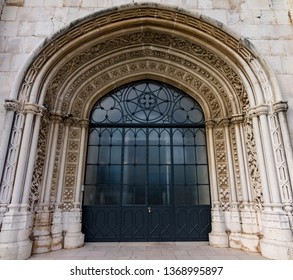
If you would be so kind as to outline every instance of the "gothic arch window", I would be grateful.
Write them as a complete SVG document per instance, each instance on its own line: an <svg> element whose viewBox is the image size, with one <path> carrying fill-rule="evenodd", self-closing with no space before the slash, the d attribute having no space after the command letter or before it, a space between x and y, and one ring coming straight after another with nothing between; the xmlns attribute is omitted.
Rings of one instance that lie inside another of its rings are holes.
<svg viewBox="0 0 293 280"><path fill-rule="evenodd" d="M198 103L186 94L173 87L160 82L149 80L144 80L131 83L118 89L107 95L96 103L91 112L86 168L84 202L84 229L87 241L106 240L191 240L207 240L210 227L210 200L208 168L203 111ZM190 221L190 213L193 213L196 224Z"/></svg>

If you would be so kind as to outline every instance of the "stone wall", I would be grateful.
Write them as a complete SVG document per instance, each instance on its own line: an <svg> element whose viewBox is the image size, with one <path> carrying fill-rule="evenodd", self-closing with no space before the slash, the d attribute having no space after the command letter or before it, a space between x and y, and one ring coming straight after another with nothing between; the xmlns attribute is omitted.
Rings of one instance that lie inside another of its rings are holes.
<svg viewBox="0 0 293 280"><path fill-rule="evenodd" d="M5 120L4 99L8 98L15 80L17 73L32 51L48 37L73 21L94 12L115 6L134 3L150 2L180 7L191 12L206 16L220 22L230 30L247 38L255 46L257 50L265 59L275 74L280 85L284 100L288 100L289 104L288 116L291 135L291 139L293 139L293 34L293 0L174 0L159 0L155 1L127 0L5 0L0 0L0 12L1 16L0 29L0 128L4 125Z"/></svg>

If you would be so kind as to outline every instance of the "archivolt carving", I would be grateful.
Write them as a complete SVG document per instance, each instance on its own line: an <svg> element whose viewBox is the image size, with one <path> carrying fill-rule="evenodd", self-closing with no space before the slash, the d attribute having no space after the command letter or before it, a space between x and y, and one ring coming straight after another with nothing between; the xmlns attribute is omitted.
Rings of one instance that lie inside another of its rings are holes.
<svg viewBox="0 0 293 280"><path fill-rule="evenodd" d="M109 78L112 82L114 80L113 73L121 78L125 75L131 76L131 74L146 73L160 73L168 76L174 78L174 80L179 81L183 83L187 83L196 91L200 92L202 96L207 99L207 103L211 106L210 110L213 118L220 118L223 113L220 105L218 99L212 90L208 86L203 84L197 77L193 75L175 68L173 72L173 67L160 62L148 61L139 61L141 62L129 63L128 65L115 68L105 74L103 73L93 80L88 84L81 89L76 99L72 106L72 112L75 116L82 117L82 114L87 103L88 99L92 97L94 93L99 92L99 89L106 85L107 85ZM70 99L69 94L65 97L69 100L64 100L62 110L66 111L68 105L65 103L69 103ZM71 92L74 90L70 87L69 92ZM210 75L209 78L215 80Z"/></svg>
<svg viewBox="0 0 293 280"><path fill-rule="evenodd" d="M240 78L230 65L217 55L207 50L201 46L185 39L178 38L172 35L149 31L123 35L98 44L76 56L65 64L57 73L49 87L46 97L46 103L52 108L54 108L54 104L59 90L66 79L70 74L76 71L82 65L110 51L127 46L135 46L143 44L151 44L157 46L172 48L177 51L183 51L202 61L212 66L224 76L226 77L236 93L243 110L247 107L248 103L247 95L242 82ZM150 57L155 57L173 62L188 68L192 72L212 81L219 91L227 103L228 111L231 111L231 105L228 97L220 82L211 74L198 65L191 61L191 59L187 59L161 51L154 51L146 49L147 50L134 51L116 56L103 61L97 64L81 76L73 83L71 88L66 94L65 99L69 99L75 88L83 81L95 73L100 72L118 63L128 61L133 58ZM155 62L148 64L131 65L131 68L124 66L119 69L106 74L102 79L107 80L111 77L117 77L130 71L134 72L138 66L161 72L167 72L166 65L162 64L158 67ZM177 71L176 76L183 78L184 72ZM174 69L169 68L167 73L171 74ZM67 106L63 103L62 110Z"/></svg>
<svg viewBox="0 0 293 280"><path fill-rule="evenodd" d="M228 47L236 52L247 61L250 62L255 58L254 54L245 46L243 42L234 38L227 33L208 23L187 14L173 10L167 10L166 7L159 7L161 6L151 7L149 3L148 6L137 6L127 7L98 16L99 14L93 15L93 18L78 25L70 30L68 29L66 34L59 34L59 38L53 38L41 52L35 60L28 70L21 87L21 91L20 100L26 100L29 96L31 87L37 75L50 56L51 56L71 41L81 36L86 33L106 26L118 21L126 21L138 17L142 22L144 18L152 18L157 21L166 20L165 25L169 20L173 30L174 26L173 23L175 19L179 29L180 24L190 26L211 36L220 42L224 43ZM186 47L186 42L179 40L179 44L182 48ZM113 40L111 43L111 47L117 46L118 42ZM133 40L140 35L138 34L132 36ZM107 46L105 44L100 46L101 48ZM164 41L170 42L166 37ZM178 39L174 41L178 43ZM194 53L196 53L196 49L195 47Z"/></svg>
<svg viewBox="0 0 293 280"><path fill-rule="evenodd" d="M217 176L219 196L219 201L221 204L221 208L225 210L230 208L230 193L229 186L228 169L228 165L227 152L225 142L226 141L225 136L224 128L220 124L216 124L216 126L213 131L214 136L215 150L217 170Z"/></svg>
<svg viewBox="0 0 293 280"><path fill-rule="evenodd" d="M249 175L252 193L252 198L255 203L255 205L261 209L262 209L263 199L263 195L261 186L260 175L258 165L256 150L256 146L253 131L253 125L251 119L248 117L246 117L244 123L244 130L246 141L245 140L247 151L248 163Z"/></svg>
<svg viewBox="0 0 293 280"><path fill-rule="evenodd" d="M47 112L43 117L42 119L40 131L39 135L38 146L37 154L35 163L33 176L32 180L30 196L29 201L30 208L34 210L38 210L38 206L40 198L40 194L41 186L43 182L43 177L46 157L48 153L47 149L48 141L49 124L49 115Z"/></svg>
<svg viewBox="0 0 293 280"><path fill-rule="evenodd" d="M72 209L74 200L74 192L76 185L76 175L76 171L78 167L78 163L80 148L81 128L74 125L72 125L69 129L68 141L67 148L65 168L65 174L63 186L63 201L62 208L67 211Z"/></svg>

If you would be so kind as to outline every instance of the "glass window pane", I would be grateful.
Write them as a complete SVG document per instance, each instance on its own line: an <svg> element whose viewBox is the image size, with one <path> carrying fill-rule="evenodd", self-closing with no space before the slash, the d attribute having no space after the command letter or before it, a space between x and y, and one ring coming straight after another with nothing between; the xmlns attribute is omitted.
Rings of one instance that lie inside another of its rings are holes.
<svg viewBox="0 0 293 280"><path fill-rule="evenodd" d="M121 166L111 166L109 167L110 169L110 184L115 185L120 185L121 177Z"/></svg>
<svg viewBox="0 0 293 280"><path fill-rule="evenodd" d="M97 184L106 184L106 186L109 182L109 166L106 166L102 165L97 168Z"/></svg>
<svg viewBox="0 0 293 280"><path fill-rule="evenodd" d="M186 177L186 184L190 184L192 185L197 184L197 177L196 166L194 165L190 165L192 166L187 166L185 167L186 173L185 171Z"/></svg>
<svg viewBox="0 0 293 280"><path fill-rule="evenodd" d="M134 170L134 166L127 165L123 167L123 184L126 185L133 185L134 183L134 174L135 176Z"/></svg>
<svg viewBox="0 0 293 280"><path fill-rule="evenodd" d="M199 196L199 204L202 205L209 205L210 203L210 198L209 185L200 185L198 186Z"/></svg>
<svg viewBox="0 0 293 280"><path fill-rule="evenodd" d="M99 148L96 146L89 146L88 149L87 160L87 164L97 164L98 162L98 154Z"/></svg>
<svg viewBox="0 0 293 280"><path fill-rule="evenodd" d="M196 138L196 145L205 145L206 143L205 135L204 130L205 129L197 129Z"/></svg>
<svg viewBox="0 0 293 280"><path fill-rule="evenodd" d="M207 162L207 156L206 147L204 146L197 146L196 149L196 153L197 163L200 164L206 164Z"/></svg>
<svg viewBox="0 0 293 280"><path fill-rule="evenodd" d="M175 205L184 205L185 203L185 190L184 186L180 185L175 185L174 188L174 201Z"/></svg>
<svg viewBox="0 0 293 280"><path fill-rule="evenodd" d="M151 164L155 164L159 163L159 147L154 146L150 146L149 149L149 163Z"/></svg>
<svg viewBox="0 0 293 280"><path fill-rule="evenodd" d="M149 136L149 145L157 145L155 146L159 145L159 140L160 140L158 131L156 130L158 129L150 129Z"/></svg>
<svg viewBox="0 0 293 280"><path fill-rule="evenodd" d="M124 187L123 185L122 200L122 204L125 205L145 205L145 187L143 186L133 186L125 185Z"/></svg>
<svg viewBox="0 0 293 280"><path fill-rule="evenodd" d="M103 145L109 145L111 143L111 139L110 132L108 129L105 129L101 132L100 137L100 144Z"/></svg>
<svg viewBox="0 0 293 280"><path fill-rule="evenodd" d="M192 185L194 186L187 186L186 189L186 205L198 205L198 193L196 185Z"/></svg>
<svg viewBox="0 0 293 280"><path fill-rule="evenodd" d="M99 143L99 134L98 129L90 129L90 131L88 143L90 145L98 145Z"/></svg>
<svg viewBox="0 0 293 280"><path fill-rule="evenodd" d="M176 145L183 145L183 135L181 131L177 129L175 131L174 129L173 136L173 144Z"/></svg>
<svg viewBox="0 0 293 280"><path fill-rule="evenodd" d="M148 204L151 205L169 205L170 203L170 191L169 186L157 186L155 187L149 187L148 190Z"/></svg>
<svg viewBox="0 0 293 280"><path fill-rule="evenodd" d="M162 131L161 129L160 134L160 144L163 145L170 145L171 142L170 137L170 129L166 130L164 130Z"/></svg>
<svg viewBox="0 0 293 280"><path fill-rule="evenodd" d="M209 182L208 174L208 170L206 165L202 165L204 166L197 166L198 182L200 184L208 184Z"/></svg>
<svg viewBox="0 0 293 280"><path fill-rule="evenodd" d="M144 166L135 166L135 184L137 185L141 185L145 186L146 184L146 167Z"/></svg>
<svg viewBox="0 0 293 280"><path fill-rule="evenodd" d="M195 147L191 146L185 146L184 150L185 152L185 163L188 164L194 164L196 163L195 156Z"/></svg>
<svg viewBox="0 0 293 280"><path fill-rule="evenodd" d="M111 149L111 164L121 164L121 151L122 153L121 148L123 147L119 146L112 146Z"/></svg>
<svg viewBox="0 0 293 280"><path fill-rule="evenodd" d="M146 141L146 130L144 129L139 129L136 133L136 144L139 145L145 145Z"/></svg>
<svg viewBox="0 0 293 280"><path fill-rule="evenodd" d="M146 146L137 146L135 150L137 151L135 153L136 159L135 163L137 164L141 164L146 163Z"/></svg>
<svg viewBox="0 0 293 280"><path fill-rule="evenodd" d="M159 166L150 166L149 169L148 179L149 181L149 185L159 185Z"/></svg>
<svg viewBox="0 0 293 280"><path fill-rule="evenodd" d="M107 197L106 201L107 205L119 205L120 203L120 186L117 187L116 185L114 186L108 186L107 189Z"/></svg>
<svg viewBox="0 0 293 280"><path fill-rule="evenodd" d="M184 144L187 145L194 145L194 134L189 128L186 132L185 130L184 139Z"/></svg>
<svg viewBox="0 0 293 280"><path fill-rule="evenodd" d="M174 163L177 164L183 164L184 162L184 158L183 147L179 147L175 146L177 147L173 147L173 153Z"/></svg>
<svg viewBox="0 0 293 280"><path fill-rule="evenodd" d="M132 164L134 163L135 155L135 148L132 146L125 146L124 149L124 164Z"/></svg>
<svg viewBox="0 0 293 280"><path fill-rule="evenodd" d="M171 171L171 166L167 165L162 165L164 166L160 166L160 184L163 185L170 185L171 183L171 178L172 180L171 174L172 176Z"/></svg>
<svg viewBox="0 0 293 280"><path fill-rule="evenodd" d="M160 149L160 163L163 164L171 164L171 151L169 146L161 146Z"/></svg>
<svg viewBox="0 0 293 280"><path fill-rule="evenodd" d="M174 183L177 184L185 184L185 177L184 170L184 166L183 166L178 165L174 166Z"/></svg>
<svg viewBox="0 0 293 280"><path fill-rule="evenodd" d="M112 132L112 145L122 145L122 129L113 129Z"/></svg>
<svg viewBox="0 0 293 280"><path fill-rule="evenodd" d="M134 145L135 143L135 132L131 129L127 130L126 129L125 136L125 145Z"/></svg>
<svg viewBox="0 0 293 280"><path fill-rule="evenodd" d="M88 165L86 169L86 178L85 183L86 185L95 184L97 183L97 166L95 165Z"/></svg>
<svg viewBox="0 0 293 280"><path fill-rule="evenodd" d="M102 164L106 164L110 162L110 148L107 146L102 146L100 147L99 156L99 163Z"/></svg>
<svg viewBox="0 0 293 280"><path fill-rule="evenodd" d="M83 203L85 205L95 205L96 186L92 185L86 185L84 190L84 194Z"/></svg>

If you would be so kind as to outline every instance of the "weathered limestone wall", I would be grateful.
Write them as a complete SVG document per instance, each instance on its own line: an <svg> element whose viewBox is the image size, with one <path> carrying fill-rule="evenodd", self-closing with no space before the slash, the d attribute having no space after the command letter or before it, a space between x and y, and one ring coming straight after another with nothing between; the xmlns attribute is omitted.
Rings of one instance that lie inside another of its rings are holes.
<svg viewBox="0 0 293 280"><path fill-rule="evenodd" d="M293 140L293 11L293 0L166 0L148 1L134 0L60 0L0 0L0 13L1 17L0 28L0 128L2 128L5 120L4 99L9 97L17 72L33 50L47 37L51 35L74 20L100 10L123 4L150 2L180 7L192 12L210 17L222 23L235 33L244 36L252 42L258 51L266 60L276 75L283 94L283 99L289 101L289 109L288 116L291 136Z"/></svg>

